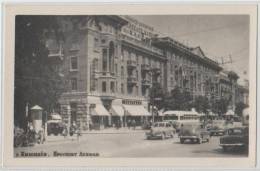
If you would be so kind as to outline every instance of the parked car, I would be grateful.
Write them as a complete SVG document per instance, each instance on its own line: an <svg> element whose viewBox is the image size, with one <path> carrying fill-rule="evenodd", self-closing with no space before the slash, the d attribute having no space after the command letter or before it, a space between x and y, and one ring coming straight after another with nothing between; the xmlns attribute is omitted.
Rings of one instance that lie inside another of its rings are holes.
<svg viewBox="0 0 260 171"><path fill-rule="evenodd" d="M146 135L147 139L158 138L165 139L167 137L171 137L173 138L176 132L176 131L173 127L169 122L157 122L153 124L149 132L146 132Z"/></svg>
<svg viewBox="0 0 260 171"><path fill-rule="evenodd" d="M248 134L248 127L237 127L233 128L230 128L227 130L225 135L220 138L220 145L223 149L224 151L228 151L229 149L240 148L248 148L248 143L249 139Z"/></svg>
<svg viewBox="0 0 260 171"><path fill-rule="evenodd" d="M181 125L179 136L180 138L180 143L184 144L185 140L190 140L192 142L196 142L200 144L204 142L204 141L209 142L210 138L210 134L203 125L199 124L187 124L189 123Z"/></svg>
<svg viewBox="0 0 260 171"><path fill-rule="evenodd" d="M63 131L65 127L65 125L61 122L63 121L57 120L49 120L47 123L47 134L49 135L54 134L56 136L63 133Z"/></svg>

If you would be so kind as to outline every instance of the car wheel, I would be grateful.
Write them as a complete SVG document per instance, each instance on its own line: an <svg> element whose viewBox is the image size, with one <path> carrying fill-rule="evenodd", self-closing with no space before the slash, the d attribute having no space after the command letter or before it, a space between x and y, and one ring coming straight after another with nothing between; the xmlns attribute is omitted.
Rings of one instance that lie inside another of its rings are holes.
<svg viewBox="0 0 260 171"><path fill-rule="evenodd" d="M161 138L163 141L165 138L165 133L162 133Z"/></svg>
<svg viewBox="0 0 260 171"><path fill-rule="evenodd" d="M183 144L185 140L186 139L180 138L180 143Z"/></svg>

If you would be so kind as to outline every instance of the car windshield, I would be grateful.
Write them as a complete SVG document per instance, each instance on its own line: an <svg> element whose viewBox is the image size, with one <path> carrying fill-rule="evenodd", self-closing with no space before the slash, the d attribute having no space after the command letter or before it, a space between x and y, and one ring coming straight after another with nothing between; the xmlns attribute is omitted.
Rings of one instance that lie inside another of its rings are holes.
<svg viewBox="0 0 260 171"><path fill-rule="evenodd" d="M243 129L229 129L228 132L229 135L239 135L243 134L244 130L243 132Z"/></svg>
<svg viewBox="0 0 260 171"><path fill-rule="evenodd" d="M201 127L197 124L186 124L185 126L185 123L182 127L185 129L191 129L198 128Z"/></svg>
<svg viewBox="0 0 260 171"><path fill-rule="evenodd" d="M163 123L156 123L155 122L154 127L164 127L165 124Z"/></svg>

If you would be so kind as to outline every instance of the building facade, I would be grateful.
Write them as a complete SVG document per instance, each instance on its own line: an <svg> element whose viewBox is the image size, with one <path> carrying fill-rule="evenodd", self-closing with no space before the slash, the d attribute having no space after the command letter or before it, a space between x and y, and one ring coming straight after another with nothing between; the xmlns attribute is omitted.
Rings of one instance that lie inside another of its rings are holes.
<svg viewBox="0 0 260 171"><path fill-rule="evenodd" d="M198 96L206 96L214 99L218 99L224 96L224 90L229 89L229 93L235 93L234 85L237 79L232 80L231 86L228 81L223 83L225 75L221 75L222 69L216 62L205 56L200 47L191 48L184 45L170 37L161 37L157 35L153 28L130 17L126 16L81 16L76 19L63 17L61 24L65 34L65 40L58 47L63 49L59 51L62 57L62 71L67 81L66 92L63 93L59 101L63 120L69 124L75 122L85 129L92 127L99 127L110 126L116 123L125 124L130 119L135 119L136 122L140 123L149 118L151 114L148 109L149 103L149 91L153 83L159 83L163 89L170 91L177 87L190 92L195 99Z"/></svg>

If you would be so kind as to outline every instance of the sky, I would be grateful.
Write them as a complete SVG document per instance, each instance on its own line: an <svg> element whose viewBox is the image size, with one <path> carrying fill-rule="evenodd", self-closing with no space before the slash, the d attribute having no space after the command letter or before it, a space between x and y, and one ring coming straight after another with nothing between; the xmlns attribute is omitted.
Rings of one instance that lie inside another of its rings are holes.
<svg viewBox="0 0 260 171"><path fill-rule="evenodd" d="M164 36L170 36L176 40L181 42L190 47L195 47L200 46L206 56L212 59L221 63L223 58L223 62L230 62L230 55L232 59L232 62L221 66L226 69L235 71L239 75L240 79L237 81L241 84L244 84L244 79L248 79L249 51L249 16L245 15L149 15L144 16L131 16L142 22L153 27L157 31Z"/></svg>

